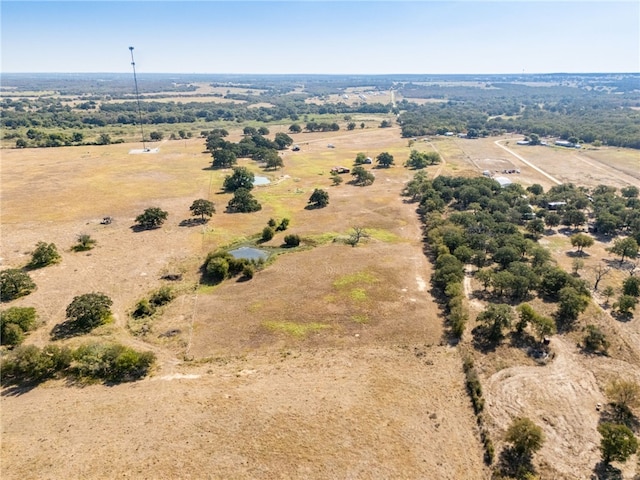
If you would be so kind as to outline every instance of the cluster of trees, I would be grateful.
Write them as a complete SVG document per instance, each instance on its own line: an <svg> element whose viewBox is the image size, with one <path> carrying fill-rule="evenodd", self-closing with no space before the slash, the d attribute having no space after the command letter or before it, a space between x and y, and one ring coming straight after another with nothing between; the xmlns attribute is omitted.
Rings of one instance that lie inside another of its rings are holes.
<svg viewBox="0 0 640 480"><path fill-rule="evenodd" d="M464 264L472 264L478 269L475 275L495 304L507 299L517 302L527 301L535 294L559 304L555 319L559 328L571 329L579 314L589 305L590 293L585 282L571 275L553 263L549 252L532 238L527 238L519 226L527 223L530 199L518 184L502 189L497 182L487 178L468 178L438 177L432 181L419 171L405 189L405 195L418 202L425 226L425 236L435 260L434 284L448 299L449 320L453 335L458 337L462 334L467 317L461 302ZM507 328L513 325L514 312L506 305L493 305L478 318L484 327L478 330L492 341L499 341ZM535 329L546 327L549 322L531 312L522 312L519 331L523 332L526 324Z"/></svg>
<svg viewBox="0 0 640 480"><path fill-rule="evenodd" d="M405 163L405 166L412 169L417 170L425 168L430 165L439 164L442 160L438 152L420 152L412 148L410 155L408 159Z"/></svg>
<svg viewBox="0 0 640 480"><path fill-rule="evenodd" d="M34 345L22 346L17 347L8 354L2 358L1 366L3 374L1 381L2 385L30 385L37 384L49 379L65 377L80 382L102 381L112 383L136 380L146 376L155 361L155 354L149 351L141 352L126 346L114 343L88 343L74 349L51 344L41 348Z"/></svg>
<svg viewBox="0 0 640 480"><path fill-rule="evenodd" d="M206 139L206 147L213 157L212 164L212 168L230 168L236 164L238 158L250 158L265 165L265 168L270 168L275 169L283 166L282 159L278 153L279 150L284 150L293 143L293 139L286 134L281 132L277 132L273 141L256 132L249 130L249 134L245 134L245 137L236 143L225 140L228 133L225 129L215 129L209 133Z"/></svg>
<svg viewBox="0 0 640 480"><path fill-rule="evenodd" d="M256 261L244 258L237 258L227 252L210 252L206 258L202 268L204 280L214 283L219 283L227 279L241 275L247 279L252 279L257 268L261 268L264 262L262 259Z"/></svg>

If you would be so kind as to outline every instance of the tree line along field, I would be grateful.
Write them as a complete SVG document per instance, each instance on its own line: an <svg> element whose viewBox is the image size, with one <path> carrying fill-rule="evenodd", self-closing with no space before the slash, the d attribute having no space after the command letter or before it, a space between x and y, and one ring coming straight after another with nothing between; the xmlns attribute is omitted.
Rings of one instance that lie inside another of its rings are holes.
<svg viewBox="0 0 640 480"><path fill-rule="evenodd" d="M591 204L581 209L590 222L562 226L566 212L538 233L514 215L521 204L507 206L511 224L545 248L576 283L585 280L591 295L574 328L552 335L547 365L538 364L528 347L516 335L517 303L509 294L499 295L491 282L485 292L479 270L497 266L471 267L463 277L459 302L469 314L459 341L451 342L451 301L444 301L430 283L440 269L431 243L425 247L418 209L423 199L406 195L416 172L425 171L427 178L478 178L480 162L504 155L516 164L494 141L514 141L507 136L474 140L440 137L406 139L398 127L379 128L385 114L349 131L343 118L338 131L292 133L288 124L268 124L270 139L278 132L290 134L300 151L282 150L283 168L266 169L254 160L239 157L236 164L272 180L269 185L251 190L263 208L255 213L224 213L233 193L221 190L230 169L211 169L212 156L201 137L161 141L158 154L129 155L138 144L4 150L2 225L12 229L3 241L3 270L26 266L38 241L56 244L61 261L29 272L38 288L2 307L35 307L39 326L25 336L24 345L63 345L79 350L87 341L114 342L141 352L152 352L156 360L147 379L107 387L94 382L82 389L64 385L64 377L36 386L4 387L3 456L18 460L7 472L12 477L60 475L63 467L85 478L104 478L113 466L103 453L117 454L121 474L202 476L203 465L221 477L278 478L283 474L316 478L345 475L462 478L488 478L491 471L509 474L508 453L518 446L514 418L527 416L543 433L544 441L526 464L542 477L583 478L595 471L618 469L627 477L637 473L635 455L625 462L601 463L599 423L617 407L610 386L617 381L638 382L638 319L634 309L628 318L619 317L618 299L633 263L609 251L617 240L633 237L625 227L606 236L590 234L597 241L578 256L571 241L578 227L592 225L599 215ZM250 279L237 277L214 284L204 279L201 268L208 253L240 245L255 245L279 253ZM104 291L113 301L110 321L82 335L52 341L51 330L66 320L66 309L75 297L90 291ZM349 173L337 184L329 172L336 164L351 167L359 152L375 159L385 151L395 158L391 168L362 165L376 177L369 186L353 186ZM479 348L477 333L492 305L508 304L516 316L494 349ZM532 207L543 210L555 183L520 163L522 189L544 190ZM169 213L161 228L133 232L137 216L153 205ZM549 148L548 154L567 161L545 163L543 171L567 181L574 152ZM189 207L197 197L211 200L217 209L208 222L192 222ZM416 171L402 167L414 151L440 154L441 162ZM140 321L132 315L143 299L153 306L163 288L171 290L171 300ZM607 340L607 355L584 352L590 324ZM555 320L555 303L533 294L527 300L538 314ZM600 147L589 160L604 166L626 152ZM287 229L263 242L265 228L270 219L290 219ZM559 190L581 206L598 184L596 175L588 190ZM305 208L316 188L328 192L328 206L312 209ZM82 233L96 240L92 249L72 251ZM595 294L591 291L600 264L610 268ZM302 245L292 249L281 248L286 235L298 234ZM634 187L634 176L629 174L615 192L601 191L621 198L621 187ZM356 227L368 234L355 247L348 244ZM132 426L148 425L148 439L141 443ZM235 143L246 137L241 130L229 128L228 141ZM525 158L543 156L535 146L517 151ZM37 452L29 445L32 438L54 438L60 442L42 441ZM181 438L180 460L166 446ZM481 387L484 408L478 413L475 380ZM42 408L51 392L55 392L55 411ZM89 434L99 439L100 448L88 451ZM452 190L451 214L460 207L460 200ZM104 412L127 420L104 423ZM52 455L65 460L57 467L46 462ZM74 445L80 455L61 449L58 444ZM449 255L471 262L449 245ZM27 412L37 411L37 422L24 419ZM84 357L77 353L73 364L76 372ZM609 285L616 292L607 298L602 293ZM163 398L148 409L149 398Z"/></svg>

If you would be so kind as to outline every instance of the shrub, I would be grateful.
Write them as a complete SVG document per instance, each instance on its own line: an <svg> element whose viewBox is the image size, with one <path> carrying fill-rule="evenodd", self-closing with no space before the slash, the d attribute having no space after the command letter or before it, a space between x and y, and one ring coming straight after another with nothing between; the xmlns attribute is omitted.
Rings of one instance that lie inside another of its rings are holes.
<svg viewBox="0 0 640 480"><path fill-rule="evenodd" d="M95 239L92 239L90 235L86 234L80 234L77 238L77 244L72 247L72 250L78 252L91 250L95 245L97 243Z"/></svg>
<svg viewBox="0 0 640 480"><path fill-rule="evenodd" d="M35 284L27 273L19 269L9 269L0 271L0 300L4 302L12 300L29 294L36 288Z"/></svg>
<svg viewBox="0 0 640 480"><path fill-rule="evenodd" d="M295 234L289 234L284 237L284 241L287 247L295 247L299 246L301 240L300 239L299 235Z"/></svg>
<svg viewBox="0 0 640 480"><path fill-rule="evenodd" d="M585 350L592 352L600 352L606 355L609 344L604 333L596 326L591 324L586 327L587 332L584 338L584 346Z"/></svg>
<svg viewBox="0 0 640 480"><path fill-rule="evenodd" d="M25 337L25 333L35 329L37 325L35 308L31 307L12 307L0 313L0 344L14 346L21 344Z"/></svg>
<svg viewBox="0 0 640 480"><path fill-rule="evenodd" d="M252 279L255 274L255 266L250 264L248 264L243 267L242 273L244 277L248 279Z"/></svg>
<svg viewBox="0 0 640 480"><path fill-rule="evenodd" d="M60 261L61 257L57 250L57 247L52 243L48 244L44 242L38 242L35 249L32 254L32 258L27 267L32 269L44 267Z"/></svg>
<svg viewBox="0 0 640 480"><path fill-rule="evenodd" d="M91 343L81 346L73 352L73 358L72 373L80 379L103 380L116 382L136 380L145 376L155 360L155 355L151 352L140 352L125 346L118 344Z"/></svg>
<svg viewBox="0 0 640 480"><path fill-rule="evenodd" d="M68 306L66 310L66 315L69 321L73 323L74 330L88 331L107 322L111 314L110 308L113 302L109 297L102 293L95 292L76 296Z"/></svg>
<svg viewBox="0 0 640 480"><path fill-rule="evenodd" d="M159 227L165 222L168 217L168 212L164 211L157 207L151 207L146 209L143 213L137 216L135 220L139 227L145 229L151 229Z"/></svg>
<svg viewBox="0 0 640 480"><path fill-rule="evenodd" d="M216 282L220 282L227 278L229 274L229 264L225 258L216 257L208 261L206 265L206 274L212 281Z"/></svg>
<svg viewBox="0 0 640 480"><path fill-rule="evenodd" d="M167 286L164 286L152 294L150 298L149 297L149 302L153 305L157 306L161 306L166 304L172 301L175 297L175 295L171 288Z"/></svg>
<svg viewBox="0 0 640 480"><path fill-rule="evenodd" d="M288 218L283 218L279 225L277 226L276 231L284 231L287 229L290 222L290 219Z"/></svg>
<svg viewBox="0 0 640 480"><path fill-rule="evenodd" d="M275 230L271 227L267 226L263 228L261 239L263 242L267 242L273 238L275 234Z"/></svg>
<svg viewBox="0 0 640 480"><path fill-rule="evenodd" d="M2 384L7 385L26 384L36 382L40 382L53 377L58 373L66 369L71 364L71 354L69 348L49 345L42 349L33 345L27 346L20 346L16 348L6 357L2 361Z"/></svg>
<svg viewBox="0 0 640 480"><path fill-rule="evenodd" d="M132 313L133 318L141 318L153 315L156 310L155 306L151 304L147 299L143 299L138 302L135 309Z"/></svg>

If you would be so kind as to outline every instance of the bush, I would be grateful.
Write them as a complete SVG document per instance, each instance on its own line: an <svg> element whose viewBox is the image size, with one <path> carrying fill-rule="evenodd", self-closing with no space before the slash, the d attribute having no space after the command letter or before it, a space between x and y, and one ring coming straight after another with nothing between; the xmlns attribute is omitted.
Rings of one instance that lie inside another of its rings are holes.
<svg viewBox="0 0 640 480"><path fill-rule="evenodd" d="M77 238L77 244L72 247L72 250L78 252L91 250L95 245L97 243L95 239L92 239L90 235L86 234L80 234Z"/></svg>
<svg viewBox="0 0 640 480"><path fill-rule="evenodd" d="M125 346L118 344L89 343L80 347L73 352L72 374L81 379L102 380L116 382L136 380L145 376L155 360L155 355L151 352L140 352Z"/></svg>
<svg viewBox="0 0 640 480"><path fill-rule="evenodd" d="M0 313L0 344L14 346L21 344L25 337L25 333L35 329L37 325L35 308L31 307L12 307Z"/></svg>
<svg viewBox="0 0 640 480"><path fill-rule="evenodd" d="M608 349L609 343L606 338L605 334L596 326L591 324L586 327L587 332L584 338L584 349L591 352L600 352L606 354Z"/></svg>
<svg viewBox="0 0 640 480"><path fill-rule="evenodd" d="M299 235L295 234L289 234L291 235L286 235L284 238L285 245L289 247L295 247L299 246L301 240L300 239Z"/></svg>
<svg viewBox="0 0 640 480"><path fill-rule="evenodd" d="M148 301L155 306L162 306L172 301L175 297L175 295L170 287L164 286L152 294Z"/></svg>
<svg viewBox="0 0 640 480"><path fill-rule="evenodd" d="M2 385L14 385L40 382L53 377L58 373L66 369L71 364L71 354L69 348L49 345L41 349L33 345L17 347L6 357L2 361Z"/></svg>
<svg viewBox="0 0 640 480"><path fill-rule="evenodd" d="M208 261L206 265L206 274L212 281L216 282L220 282L227 278L229 274L229 264L225 258L215 257Z"/></svg>
<svg viewBox="0 0 640 480"><path fill-rule="evenodd" d="M150 316L154 314L156 310L155 306L151 304L147 299L143 299L138 302L135 309L131 314L133 318L141 318Z"/></svg>
<svg viewBox="0 0 640 480"><path fill-rule="evenodd" d="M109 297L102 293L95 292L76 296L67 307L66 312L67 319L73 324L73 330L88 331L107 322L111 314L110 308L113 302Z"/></svg>
<svg viewBox="0 0 640 480"><path fill-rule="evenodd" d="M290 219L286 218L283 218L279 225L277 226L276 231L284 231L287 229L290 222Z"/></svg>
<svg viewBox="0 0 640 480"><path fill-rule="evenodd" d="M151 207L146 209L143 213L137 216L135 220L139 227L145 229L151 229L159 227L165 222L168 217L168 212L164 211L157 207Z"/></svg>
<svg viewBox="0 0 640 480"><path fill-rule="evenodd" d="M275 230L271 227L267 226L263 228L261 239L263 242L267 242L273 238L275 234Z"/></svg>
<svg viewBox="0 0 640 480"><path fill-rule="evenodd" d="M252 264L249 264L245 265L242 271L243 276L248 279L252 279L254 277L255 273L255 268Z"/></svg>
<svg viewBox="0 0 640 480"><path fill-rule="evenodd" d="M32 254L32 258L27 267L32 269L44 267L60 261L61 257L57 250L57 247L52 243L48 244L44 242L38 242L35 249Z"/></svg>
<svg viewBox="0 0 640 480"><path fill-rule="evenodd" d="M27 273L19 269L9 269L0 271L0 300L3 302L9 301L29 294L36 288L35 284Z"/></svg>

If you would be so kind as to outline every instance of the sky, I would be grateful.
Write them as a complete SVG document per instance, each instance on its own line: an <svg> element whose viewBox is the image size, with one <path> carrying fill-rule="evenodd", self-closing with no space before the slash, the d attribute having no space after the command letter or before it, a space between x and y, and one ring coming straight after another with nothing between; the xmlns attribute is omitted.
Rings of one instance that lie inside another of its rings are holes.
<svg viewBox="0 0 640 480"><path fill-rule="evenodd" d="M338 74L454 74L640 72L640 1L557 0L549 2L534 0L489 1L483 0L449 1L414 0L410 1L318 1L304 0L244 2L240 1L57 1L1 0L0 5L0 72L5 73L60 73L131 72L130 46L134 46L137 73Z"/></svg>

